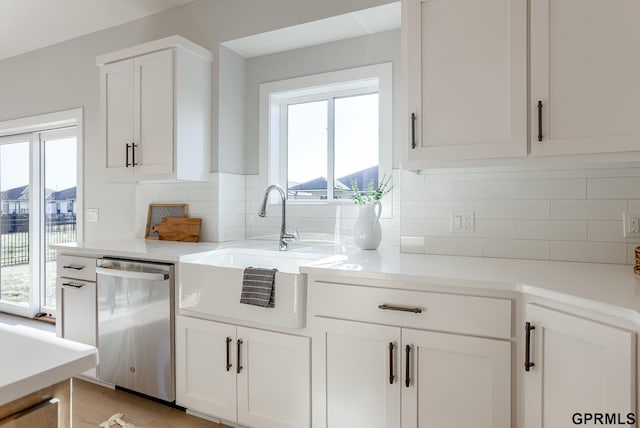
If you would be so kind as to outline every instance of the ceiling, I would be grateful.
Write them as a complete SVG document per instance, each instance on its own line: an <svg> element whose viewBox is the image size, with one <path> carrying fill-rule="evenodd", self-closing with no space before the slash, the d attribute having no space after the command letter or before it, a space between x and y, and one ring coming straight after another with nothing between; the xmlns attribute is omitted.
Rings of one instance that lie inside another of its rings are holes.
<svg viewBox="0 0 640 428"><path fill-rule="evenodd" d="M80 36L139 19L146 16L190 2L195 0L0 0L0 60L71 39Z"/></svg>
<svg viewBox="0 0 640 428"><path fill-rule="evenodd" d="M400 28L401 24L401 3L397 1L383 5L281 29L229 41L222 43L228 48L247 58L327 43L334 41Z"/></svg>

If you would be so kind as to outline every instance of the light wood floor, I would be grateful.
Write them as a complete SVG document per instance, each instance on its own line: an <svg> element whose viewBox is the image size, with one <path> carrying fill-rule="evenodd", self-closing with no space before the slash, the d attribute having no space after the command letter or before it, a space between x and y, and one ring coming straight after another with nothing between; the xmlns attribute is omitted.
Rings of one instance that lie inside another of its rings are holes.
<svg viewBox="0 0 640 428"><path fill-rule="evenodd" d="M115 413L123 413L125 421L138 427L148 428L229 428L224 425L217 424L185 413L180 411L126 392L111 389L78 379L73 379L72 386L72 427L77 428L95 428Z"/></svg>

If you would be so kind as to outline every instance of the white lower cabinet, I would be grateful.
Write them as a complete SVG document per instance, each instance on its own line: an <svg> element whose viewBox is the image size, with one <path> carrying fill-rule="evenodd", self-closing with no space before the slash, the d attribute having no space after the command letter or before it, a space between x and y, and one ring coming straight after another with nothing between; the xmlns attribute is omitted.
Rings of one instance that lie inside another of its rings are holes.
<svg viewBox="0 0 640 428"><path fill-rule="evenodd" d="M176 316L176 388L177 404L197 412L250 427L265 428L301 428L310 426L310 338L180 316Z"/></svg>
<svg viewBox="0 0 640 428"><path fill-rule="evenodd" d="M59 254L57 260L56 299L57 325L57 335L62 338L97 347L97 323L96 276L95 271L96 259L91 257L84 257ZM82 375L91 378L96 378L96 367L82 373Z"/></svg>
<svg viewBox="0 0 640 428"><path fill-rule="evenodd" d="M636 367L636 333L606 324L533 304L528 304L526 308L526 319L531 328L525 340L525 348L530 352L525 357L530 364L525 375L525 428L569 427L588 423L582 420L585 413L599 413L620 419L626 426L628 414L635 415Z"/></svg>
<svg viewBox="0 0 640 428"><path fill-rule="evenodd" d="M314 356L320 360L316 365L320 372L313 378L320 382L326 378L326 402L318 406L322 413L315 416L314 426L332 428L397 428L420 427L457 428L463 426L486 428L507 428L511 426L511 343L506 341L331 319L317 318L315 322L321 332L322 342L314 345Z"/></svg>

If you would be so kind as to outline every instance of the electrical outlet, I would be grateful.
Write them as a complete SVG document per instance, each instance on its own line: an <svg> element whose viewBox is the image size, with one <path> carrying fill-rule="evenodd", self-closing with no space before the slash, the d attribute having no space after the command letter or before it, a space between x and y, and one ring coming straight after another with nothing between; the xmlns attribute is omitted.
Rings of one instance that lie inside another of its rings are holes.
<svg viewBox="0 0 640 428"><path fill-rule="evenodd" d="M625 238L640 237L640 213L629 213L625 212L623 215L624 233L623 235Z"/></svg>
<svg viewBox="0 0 640 428"><path fill-rule="evenodd" d="M99 220L99 210L97 209L87 209L86 212L86 221L88 222L92 222L97 223Z"/></svg>
<svg viewBox="0 0 640 428"><path fill-rule="evenodd" d="M474 212L473 211L469 212L451 212L451 230L454 235L470 235L474 233Z"/></svg>

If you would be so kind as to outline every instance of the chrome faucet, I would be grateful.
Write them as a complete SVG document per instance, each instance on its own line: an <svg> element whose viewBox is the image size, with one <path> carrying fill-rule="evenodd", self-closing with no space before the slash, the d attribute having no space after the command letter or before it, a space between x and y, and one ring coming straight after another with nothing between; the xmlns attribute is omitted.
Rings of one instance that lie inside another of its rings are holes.
<svg viewBox="0 0 640 428"><path fill-rule="evenodd" d="M290 233L286 232L286 195L284 190L281 186L273 184L267 187L264 196L262 204L258 212L258 216L262 217L266 217L266 209L269 193L274 189L278 191L281 197L282 203L282 218L280 235L279 244L279 251L286 251L288 246L288 242L294 239L298 239L298 233Z"/></svg>

